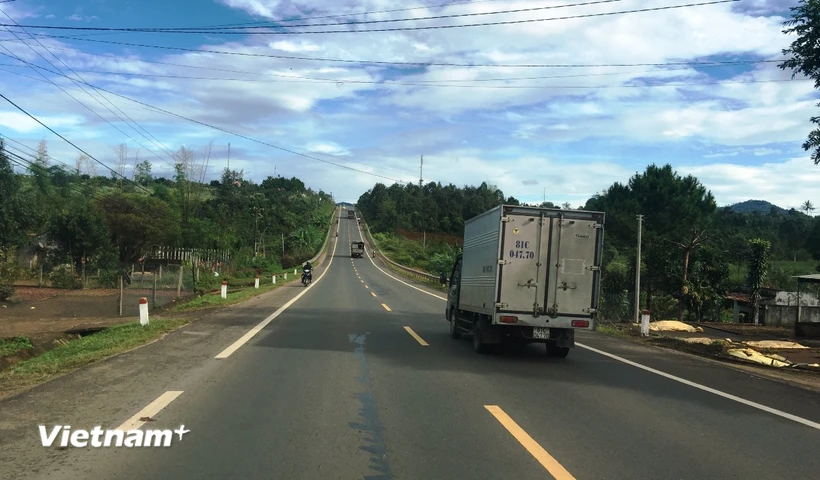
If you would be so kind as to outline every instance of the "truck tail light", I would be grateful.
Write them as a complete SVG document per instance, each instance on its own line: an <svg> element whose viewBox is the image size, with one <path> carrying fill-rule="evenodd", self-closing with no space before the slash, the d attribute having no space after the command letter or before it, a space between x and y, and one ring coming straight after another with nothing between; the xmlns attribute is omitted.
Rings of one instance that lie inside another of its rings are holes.
<svg viewBox="0 0 820 480"><path fill-rule="evenodd" d="M498 318L501 323L517 323L518 319L516 316L502 316Z"/></svg>
<svg viewBox="0 0 820 480"><path fill-rule="evenodd" d="M571 326L577 328L585 328L589 327L589 321L587 320L572 320L571 322Z"/></svg>

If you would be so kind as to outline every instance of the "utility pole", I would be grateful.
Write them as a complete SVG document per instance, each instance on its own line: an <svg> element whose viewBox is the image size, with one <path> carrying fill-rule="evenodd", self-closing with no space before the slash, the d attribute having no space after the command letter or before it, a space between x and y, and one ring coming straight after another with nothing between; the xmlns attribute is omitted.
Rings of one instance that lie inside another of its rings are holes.
<svg viewBox="0 0 820 480"><path fill-rule="evenodd" d="M423 154L421 157L420 167L420 171L419 186L421 188L423 184Z"/></svg>
<svg viewBox="0 0 820 480"><path fill-rule="evenodd" d="M642 227L643 215L637 215L638 224L637 241L636 271L635 282L635 312L634 317L636 322L640 323L640 282L641 260L641 247Z"/></svg>
<svg viewBox="0 0 820 480"><path fill-rule="evenodd" d="M228 146L227 168L230 173L230 153L231 145L229 141Z"/></svg>

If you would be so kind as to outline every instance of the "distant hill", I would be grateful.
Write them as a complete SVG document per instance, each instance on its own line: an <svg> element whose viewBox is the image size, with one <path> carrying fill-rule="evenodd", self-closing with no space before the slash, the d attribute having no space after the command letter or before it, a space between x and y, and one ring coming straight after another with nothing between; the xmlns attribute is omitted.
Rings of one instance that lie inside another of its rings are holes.
<svg viewBox="0 0 820 480"><path fill-rule="evenodd" d="M346 202L340 202L335 205L339 206L352 207L354 206L354 204Z"/></svg>
<svg viewBox="0 0 820 480"><path fill-rule="evenodd" d="M733 211L740 213L750 213L757 212L763 214L769 214L774 207L779 214L788 214L789 211L764 200L748 200L746 201L731 205L728 207Z"/></svg>

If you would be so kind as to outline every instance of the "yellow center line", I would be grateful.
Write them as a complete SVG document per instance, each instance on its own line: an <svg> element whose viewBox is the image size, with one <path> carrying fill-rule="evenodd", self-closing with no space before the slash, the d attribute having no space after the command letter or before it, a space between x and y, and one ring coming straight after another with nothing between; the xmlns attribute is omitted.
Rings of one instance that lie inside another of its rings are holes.
<svg viewBox="0 0 820 480"><path fill-rule="evenodd" d="M366 285L365 284L365 288L369 289L370 288Z"/></svg>
<svg viewBox="0 0 820 480"><path fill-rule="evenodd" d="M364 280L360 280L362 284L363 282L364 284Z"/></svg>
<svg viewBox="0 0 820 480"><path fill-rule="evenodd" d="M380 304L382 305L384 309L388 311L393 311L384 303Z"/></svg>
<svg viewBox="0 0 820 480"><path fill-rule="evenodd" d="M370 292L373 297L377 297L376 296L375 292L372 291Z"/></svg>
<svg viewBox="0 0 820 480"><path fill-rule="evenodd" d="M485 407L509 432L512 436L516 438L527 451L557 480L576 480L573 476L510 417L497 405L485 405Z"/></svg>
<svg viewBox="0 0 820 480"><path fill-rule="evenodd" d="M408 326L404 326L404 328L417 342L423 346L429 346L429 344L425 341L415 332Z"/></svg>

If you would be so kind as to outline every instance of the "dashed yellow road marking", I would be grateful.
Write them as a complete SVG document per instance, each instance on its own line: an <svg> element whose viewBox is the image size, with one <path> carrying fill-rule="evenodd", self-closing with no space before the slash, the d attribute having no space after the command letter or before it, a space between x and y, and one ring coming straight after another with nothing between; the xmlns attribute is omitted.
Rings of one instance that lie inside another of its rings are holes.
<svg viewBox="0 0 820 480"><path fill-rule="evenodd" d="M384 309L388 311L392 311L389 306L384 303L380 304L382 305Z"/></svg>
<svg viewBox="0 0 820 480"><path fill-rule="evenodd" d="M575 478L554 458L528 434L510 417L497 405L485 405L485 407L534 458L557 480L575 480Z"/></svg>
<svg viewBox="0 0 820 480"><path fill-rule="evenodd" d="M404 328L420 345L425 346L425 347L430 345L425 341L415 332L408 326L404 326Z"/></svg>

